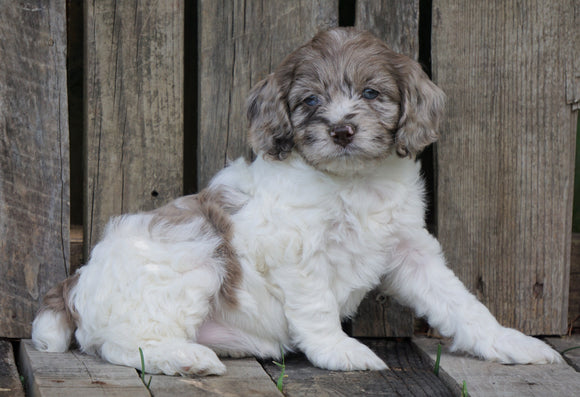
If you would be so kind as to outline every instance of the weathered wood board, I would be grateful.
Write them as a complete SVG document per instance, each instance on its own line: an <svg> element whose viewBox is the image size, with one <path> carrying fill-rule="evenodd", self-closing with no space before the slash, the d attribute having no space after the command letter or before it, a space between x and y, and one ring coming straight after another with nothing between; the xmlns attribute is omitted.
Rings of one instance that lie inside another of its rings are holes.
<svg viewBox="0 0 580 397"><path fill-rule="evenodd" d="M450 391L447 387L433 372L431 363L420 355L413 347L410 342L405 340L369 339L363 341L388 364L390 370L380 371L354 371L350 372L330 371L317 368L311 365L303 355L289 355L285 361L286 366L283 390L285 396L291 397L314 396L344 397L359 396L410 396L419 397L450 396ZM281 369L270 361L264 361L263 365L275 382L280 374Z"/></svg>
<svg viewBox="0 0 580 397"><path fill-rule="evenodd" d="M183 184L183 58L184 49L183 0L126 2L111 1L85 1L85 57L85 92L86 102L85 123L86 171L85 184L85 245L88 250L97 242L108 219L114 215L154 208L182 194Z"/></svg>
<svg viewBox="0 0 580 397"><path fill-rule="evenodd" d="M27 385L27 394L32 397L66 397L81 396L85 397L108 396L146 396L150 395L134 368L125 367L109 364L96 357L86 355L76 351L71 351L64 353L48 353L35 350L30 340L23 340L20 345L19 360L20 366Z"/></svg>
<svg viewBox="0 0 580 397"><path fill-rule="evenodd" d="M0 337L20 338L29 336L32 320L40 300L46 291L67 275L69 266L69 174L67 93L66 88L66 13L64 0L49 1L0 2L0 244Z"/></svg>
<svg viewBox="0 0 580 397"><path fill-rule="evenodd" d="M406 55L418 61L419 51L419 0L356 0L355 27L370 31L383 40L395 51Z"/></svg>
<svg viewBox="0 0 580 397"><path fill-rule="evenodd" d="M440 370L439 377L454 391L454 395L461 395L462 382L465 381L469 397L561 396L568 396L577 395L580 388L580 374L566 364L526 365L504 365L497 363L487 362L461 355L450 354L447 349L448 344L444 344L440 360ZM414 338L413 341L430 359L433 364L436 360L438 339Z"/></svg>
<svg viewBox="0 0 580 397"><path fill-rule="evenodd" d="M199 41L198 57L199 83L197 159L197 186L199 190L205 187L213 175L229 162L243 155L249 158L252 154L247 142L246 98L251 87L267 76L289 53L307 41L320 30L337 25L338 0L321 0L302 2L275 0L260 2L244 0L226 1L200 0L198 5Z"/></svg>
<svg viewBox="0 0 580 397"><path fill-rule="evenodd" d="M570 270L570 279L568 315L568 320L569 328L576 328L580 329L580 234L576 233L572 235L571 257Z"/></svg>
<svg viewBox="0 0 580 397"><path fill-rule="evenodd" d="M406 0L389 1L359 0L356 2L355 27L370 31L383 40L395 51L406 55L417 61L419 54L419 0L410 1ZM377 295L381 298L377 291L373 291L360 305L357 316L352 322L352 332L353 336L368 337L397 336L413 336L413 312L390 299L376 299Z"/></svg>
<svg viewBox="0 0 580 397"><path fill-rule="evenodd" d="M20 397L24 397L24 390L20 380L14 357L14 354L12 346L10 342L6 340L0 340L0 396Z"/></svg>
<svg viewBox="0 0 580 397"><path fill-rule="evenodd" d="M575 334L570 336L554 337L546 338L546 342L548 342L556 351L560 352L567 362L578 372L580 372L580 335Z"/></svg>
<svg viewBox="0 0 580 397"><path fill-rule="evenodd" d="M570 0L553 1L500 2L433 1L432 65L434 81L448 94L448 112L437 147L437 232L451 267L459 277L504 324L531 334L561 334L566 332L567 315L576 116L567 97L568 86L580 83L570 70L578 56L579 46L574 41L580 22L574 15L574 2Z"/></svg>
<svg viewBox="0 0 580 397"><path fill-rule="evenodd" d="M197 397L232 396L251 396L260 397L264 396L282 397L275 384L257 361L251 357L244 359L224 359L223 362L227 368L226 374L221 376L199 377L185 377L156 375L152 377L151 386L151 392L156 397L170 397L184 395L193 395Z"/></svg>

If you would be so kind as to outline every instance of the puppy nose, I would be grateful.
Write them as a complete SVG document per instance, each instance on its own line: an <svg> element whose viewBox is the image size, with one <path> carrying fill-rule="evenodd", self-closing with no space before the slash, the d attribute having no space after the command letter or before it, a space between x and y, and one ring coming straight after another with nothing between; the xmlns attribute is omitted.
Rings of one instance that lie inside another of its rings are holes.
<svg viewBox="0 0 580 397"><path fill-rule="evenodd" d="M355 131L352 125L344 124L346 125L341 125L332 127L330 131L330 135L333 139L335 143L344 147L345 147L352 142Z"/></svg>

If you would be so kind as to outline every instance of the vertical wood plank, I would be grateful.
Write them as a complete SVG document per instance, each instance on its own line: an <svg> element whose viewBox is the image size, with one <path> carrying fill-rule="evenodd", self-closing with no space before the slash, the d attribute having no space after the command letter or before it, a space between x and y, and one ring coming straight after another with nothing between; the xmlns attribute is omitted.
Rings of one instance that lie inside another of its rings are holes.
<svg viewBox="0 0 580 397"><path fill-rule="evenodd" d="M438 184L437 202L438 233L451 267L465 284L486 304L502 323L532 334L559 334L565 332L568 297L568 281L570 265L571 213L574 168L575 118L570 103L566 71L578 56L578 43L574 41L580 21L574 17L575 0L560 0L551 2L535 1L522 2L510 1L471 2L455 1L435 1L433 13L433 79L448 94L448 116L442 127L442 136L437 148Z"/></svg>
<svg viewBox="0 0 580 397"><path fill-rule="evenodd" d="M570 275L569 299L568 314L568 330L580 329L580 234L577 233L572 234L571 252Z"/></svg>
<svg viewBox="0 0 580 397"><path fill-rule="evenodd" d="M108 0L104 1L85 1L86 56L85 75L86 110L85 115L86 174L85 201L85 245L88 250L97 242L108 219L114 215L154 208L171 199L182 194L183 164L183 63L184 37L183 0L156 1L148 0L133 2Z"/></svg>
<svg viewBox="0 0 580 397"><path fill-rule="evenodd" d="M383 40L395 51L406 55L415 60L418 60L419 50L419 0L356 0L356 17L355 26L362 29L368 30Z"/></svg>
<svg viewBox="0 0 580 397"><path fill-rule="evenodd" d="M419 53L419 1L398 0L394 1L382 0L378 1L370 0L357 0L356 5L356 15L355 26L361 29L368 30L383 40L395 51L406 55L417 61ZM360 337L409 336L413 335L413 315L411 310L400 305L393 301L373 292L361 303L357 316L352 322L352 335Z"/></svg>
<svg viewBox="0 0 580 397"><path fill-rule="evenodd" d="M23 387L19 377L18 370L15 361L13 348L10 342L6 340L0 340L0 395L14 397L23 397L25 396Z"/></svg>
<svg viewBox="0 0 580 397"><path fill-rule="evenodd" d="M29 336L30 325L41 298L48 289L68 273L69 263L69 179L68 124L66 82L66 12L64 0L46 2L40 0L23 2L0 2L0 240L0 337L20 338Z"/></svg>
<svg viewBox="0 0 580 397"><path fill-rule="evenodd" d="M250 88L275 68L286 55L308 40L318 31L337 25L338 0L320 0L304 2L277 0L260 2L245 0L199 0L198 13L199 17L199 116L197 185L200 190L205 187L212 176L226 165L227 161L243 155L250 158L251 154L246 138L247 128L245 101Z"/></svg>

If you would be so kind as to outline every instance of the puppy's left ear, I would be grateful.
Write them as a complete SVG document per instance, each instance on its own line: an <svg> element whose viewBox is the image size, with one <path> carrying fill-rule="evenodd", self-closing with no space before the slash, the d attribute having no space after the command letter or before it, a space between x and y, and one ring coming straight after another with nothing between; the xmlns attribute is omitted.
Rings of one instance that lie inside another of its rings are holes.
<svg viewBox="0 0 580 397"><path fill-rule="evenodd" d="M423 71L418 63L402 55L395 69L399 72L399 79L398 83L401 96L401 115L395 140L397 154L402 157L414 157L430 144L437 140L439 123L444 111L445 101L445 95L442 90L435 85Z"/></svg>
<svg viewBox="0 0 580 397"><path fill-rule="evenodd" d="M256 153L263 152L272 158L282 160L286 158L291 151L294 145L293 136L293 130L288 113L288 107L286 102L283 88L279 85L277 75L272 73L253 87L250 93L247 103L247 115L250 125L249 138L251 146Z"/></svg>

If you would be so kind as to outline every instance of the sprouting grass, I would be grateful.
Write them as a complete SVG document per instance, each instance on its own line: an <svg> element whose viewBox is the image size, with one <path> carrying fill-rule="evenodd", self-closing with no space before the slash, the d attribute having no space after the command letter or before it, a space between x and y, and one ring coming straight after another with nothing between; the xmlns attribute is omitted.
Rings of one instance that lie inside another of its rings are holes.
<svg viewBox="0 0 580 397"><path fill-rule="evenodd" d="M559 353L562 355L568 352L576 349L580 349L580 346L573 346L575 347L571 347L564 350Z"/></svg>
<svg viewBox="0 0 580 397"><path fill-rule="evenodd" d="M281 368L281 372L279 377L278 378L277 383L277 387L280 392L282 392L283 386L283 381L284 377L288 377L285 374L285 368L286 370L285 364L285 360L284 351L282 347L281 346L282 362L282 363L277 362L273 361L274 364Z"/></svg>
<svg viewBox="0 0 580 397"><path fill-rule="evenodd" d="M440 361L441 355L442 347L441 343L438 343L437 350L437 354L435 363L434 368L434 372L436 376L439 376Z"/></svg>
<svg viewBox="0 0 580 397"><path fill-rule="evenodd" d="M469 395L467 389L466 382L464 379L462 386L462 388L461 397L468 397Z"/></svg>
<svg viewBox="0 0 580 397"><path fill-rule="evenodd" d="M441 343L438 343L437 350L436 360L434 366L434 372L436 376L439 376L440 362L442 350L442 346ZM461 396L462 397L468 397L469 395L467 390L466 381L464 380L462 385Z"/></svg>
<svg viewBox="0 0 580 397"><path fill-rule="evenodd" d="M141 364L141 378L142 382L150 392L150 385L152 380L152 376L150 376L148 381L145 380L145 367L143 351L142 351L141 347L139 347L139 351Z"/></svg>

